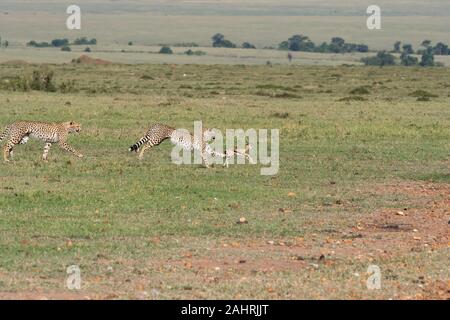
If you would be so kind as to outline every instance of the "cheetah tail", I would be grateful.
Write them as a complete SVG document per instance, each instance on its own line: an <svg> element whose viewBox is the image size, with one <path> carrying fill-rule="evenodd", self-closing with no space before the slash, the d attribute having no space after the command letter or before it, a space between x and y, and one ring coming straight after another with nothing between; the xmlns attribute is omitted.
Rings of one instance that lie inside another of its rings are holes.
<svg viewBox="0 0 450 320"><path fill-rule="evenodd" d="M150 139L146 136L145 136L142 138L137 142L131 146L129 147L129 151L132 152L132 151L137 152L141 145L142 145L148 141Z"/></svg>
<svg viewBox="0 0 450 320"><path fill-rule="evenodd" d="M1 141L9 134L10 130L10 126L8 126L5 130L0 136L0 141Z"/></svg>

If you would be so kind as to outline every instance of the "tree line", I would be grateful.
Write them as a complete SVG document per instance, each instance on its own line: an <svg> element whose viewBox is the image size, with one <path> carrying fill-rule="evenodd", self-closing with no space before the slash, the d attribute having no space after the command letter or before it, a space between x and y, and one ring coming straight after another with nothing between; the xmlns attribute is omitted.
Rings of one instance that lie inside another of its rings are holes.
<svg viewBox="0 0 450 320"><path fill-rule="evenodd" d="M53 39L50 43L48 42L38 42L33 40L29 41L26 45L29 46L41 48L44 47L58 47L62 48L66 47L70 45L95 45L97 44L97 40L95 38L89 39L85 37L75 39L71 44L70 42L67 38L57 39Z"/></svg>
<svg viewBox="0 0 450 320"><path fill-rule="evenodd" d="M393 65L397 65L396 58L392 53L400 54L400 58L399 64L405 66L434 66L439 64L434 61L434 55L450 55L450 50L447 44L440 42L433 46L431 40L424 40L421 44L422 48L415 51L411 44L403 44L399 41L394 42L394 48L390 53L383 51L378 52L376 56L362 58L361 61L366 65L374 65L378 66ZM416 54L421 56L420 60L416 57L412 54Z"/></svg>

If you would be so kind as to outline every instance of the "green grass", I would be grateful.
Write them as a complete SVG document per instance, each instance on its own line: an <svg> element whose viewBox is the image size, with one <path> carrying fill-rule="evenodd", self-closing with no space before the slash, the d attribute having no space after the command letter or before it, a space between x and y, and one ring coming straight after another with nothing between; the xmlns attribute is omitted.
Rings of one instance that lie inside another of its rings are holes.
<svg viewBox="0 0 450 320"><path fill-rule="evenodd" d="M329 230L339 234L381 208L399 208L414 204L414 197L388 197L370 193L372 186L399 181L430 181L449 184L450 98L446 95L450 70L446 68L414 68L215 66L120 65L91 66L52 65L57 85L72 80L74 93L14 92L0 91L1 127L18 119L54 121L73 120L82 123L82 134L70 136L69 143L85 155L84 160L77 159L53 146L47 163L40 162L43 144L35 141L16 148L14 162L0 165L0 292L26 292L33 291L64 292L65 267L72 264L80 264L84 283L83 294L101 298L111 294L118 298L135 298L139 291L156 288L163 298L317 298L394 297L398 293L393 281L386 280L386 289L379 293L368 292L351 274L365 272L370 261L353 262L351 255L342 255L333 267L321 266L318 272L307 268L289 268L264 274L260 269L231 273L226 265L217 272L218 282L209 280L215 276L214 263L203 269L181 267L185 252L193 252L193 260L234 261L239 258L271 264L279 259L292 264L288 253L274 249L256 250L271 240L293 241L299 237L319 239L308 251L308 255L316 255ZM280 172L274 176L260 176L260 165L203 168L199 166L176 166L170 162L171 145L167 142L149 151L142 162L126 151L145 131L153 121L193 130L195 120L202 120L205 127L225 128L280 128ZM424 264L429 257L433 262L423 268L429 279L440 279L444 262L442 249L426 257L424 253L403 252L394 258L382 258L383 268L391 269L408 262ZM36 66L0 66L2 79L29 72ZM366 101L340 101L353 89L363 86L370 91ZM428 102L419 102L409 94L420 89L437 96ZM417 287L401 286L400 296L417 293ZM250 222L244 225L235 224L241 216ZM222 245L239 242L234 251ZM406 268L405 277L414 277L414 270ZM287 214L280 212L279 208L289 208L292 212ZM105 271L112 265L114 272Z"/></svg>

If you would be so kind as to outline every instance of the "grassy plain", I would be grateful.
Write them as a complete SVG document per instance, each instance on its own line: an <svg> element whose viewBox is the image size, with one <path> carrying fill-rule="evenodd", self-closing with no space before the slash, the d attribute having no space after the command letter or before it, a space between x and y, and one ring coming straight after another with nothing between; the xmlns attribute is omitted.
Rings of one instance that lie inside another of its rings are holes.
<svg viewBox="0 0 450 320"><path fill-rule="evenodd" d="M86 156L81 161L53 147L49 163L41 163L42 143L32 142L16 149L14 162L0 164L0 298L131 298L136 299L195 298L374 298L444 298L448 289L448 226L450 202L449 144L450 138L450 68L369 68L354 66L278 66L120 65L91 66L47 65L54 71L56 84L72 83L66 93L0 91L1 126L19 119L58 121L74 120L83 123L83 133L70 137L69 142ZM176 166L170 162L170 144L166 143L150 151L141 163L127 150L153 121L191 129L195 120L202 120L205 126L220 128L280 128L280 174L273 176L260 176L261 165L217 166L209 170L198 166ZM82 291L70 291L65 288L66 267L74 264L81 267ZM1 84L32 71L37 65L13 66L1 65ZM382 290L366 289L367 268L371 264L379 265L382 272ZM364 85L369 94L354 93L350 91ZM425 90L432 96L428 98L416 90ZM244 216L248 224L235 223Z"/></svg>

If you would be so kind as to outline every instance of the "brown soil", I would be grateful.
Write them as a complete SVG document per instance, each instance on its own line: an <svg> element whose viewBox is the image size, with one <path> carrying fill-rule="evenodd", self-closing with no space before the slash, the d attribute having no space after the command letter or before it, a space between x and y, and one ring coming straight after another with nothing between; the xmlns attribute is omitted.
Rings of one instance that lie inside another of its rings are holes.
<svg viewBox="0 0 450 320"><path fill-rule="evenodd" d="M78 58L72 60L71 63L78 64L84 64L101 65L105 65L112 64L112 62L105 60L92 58L86 55L83 55Z"/></svg>

